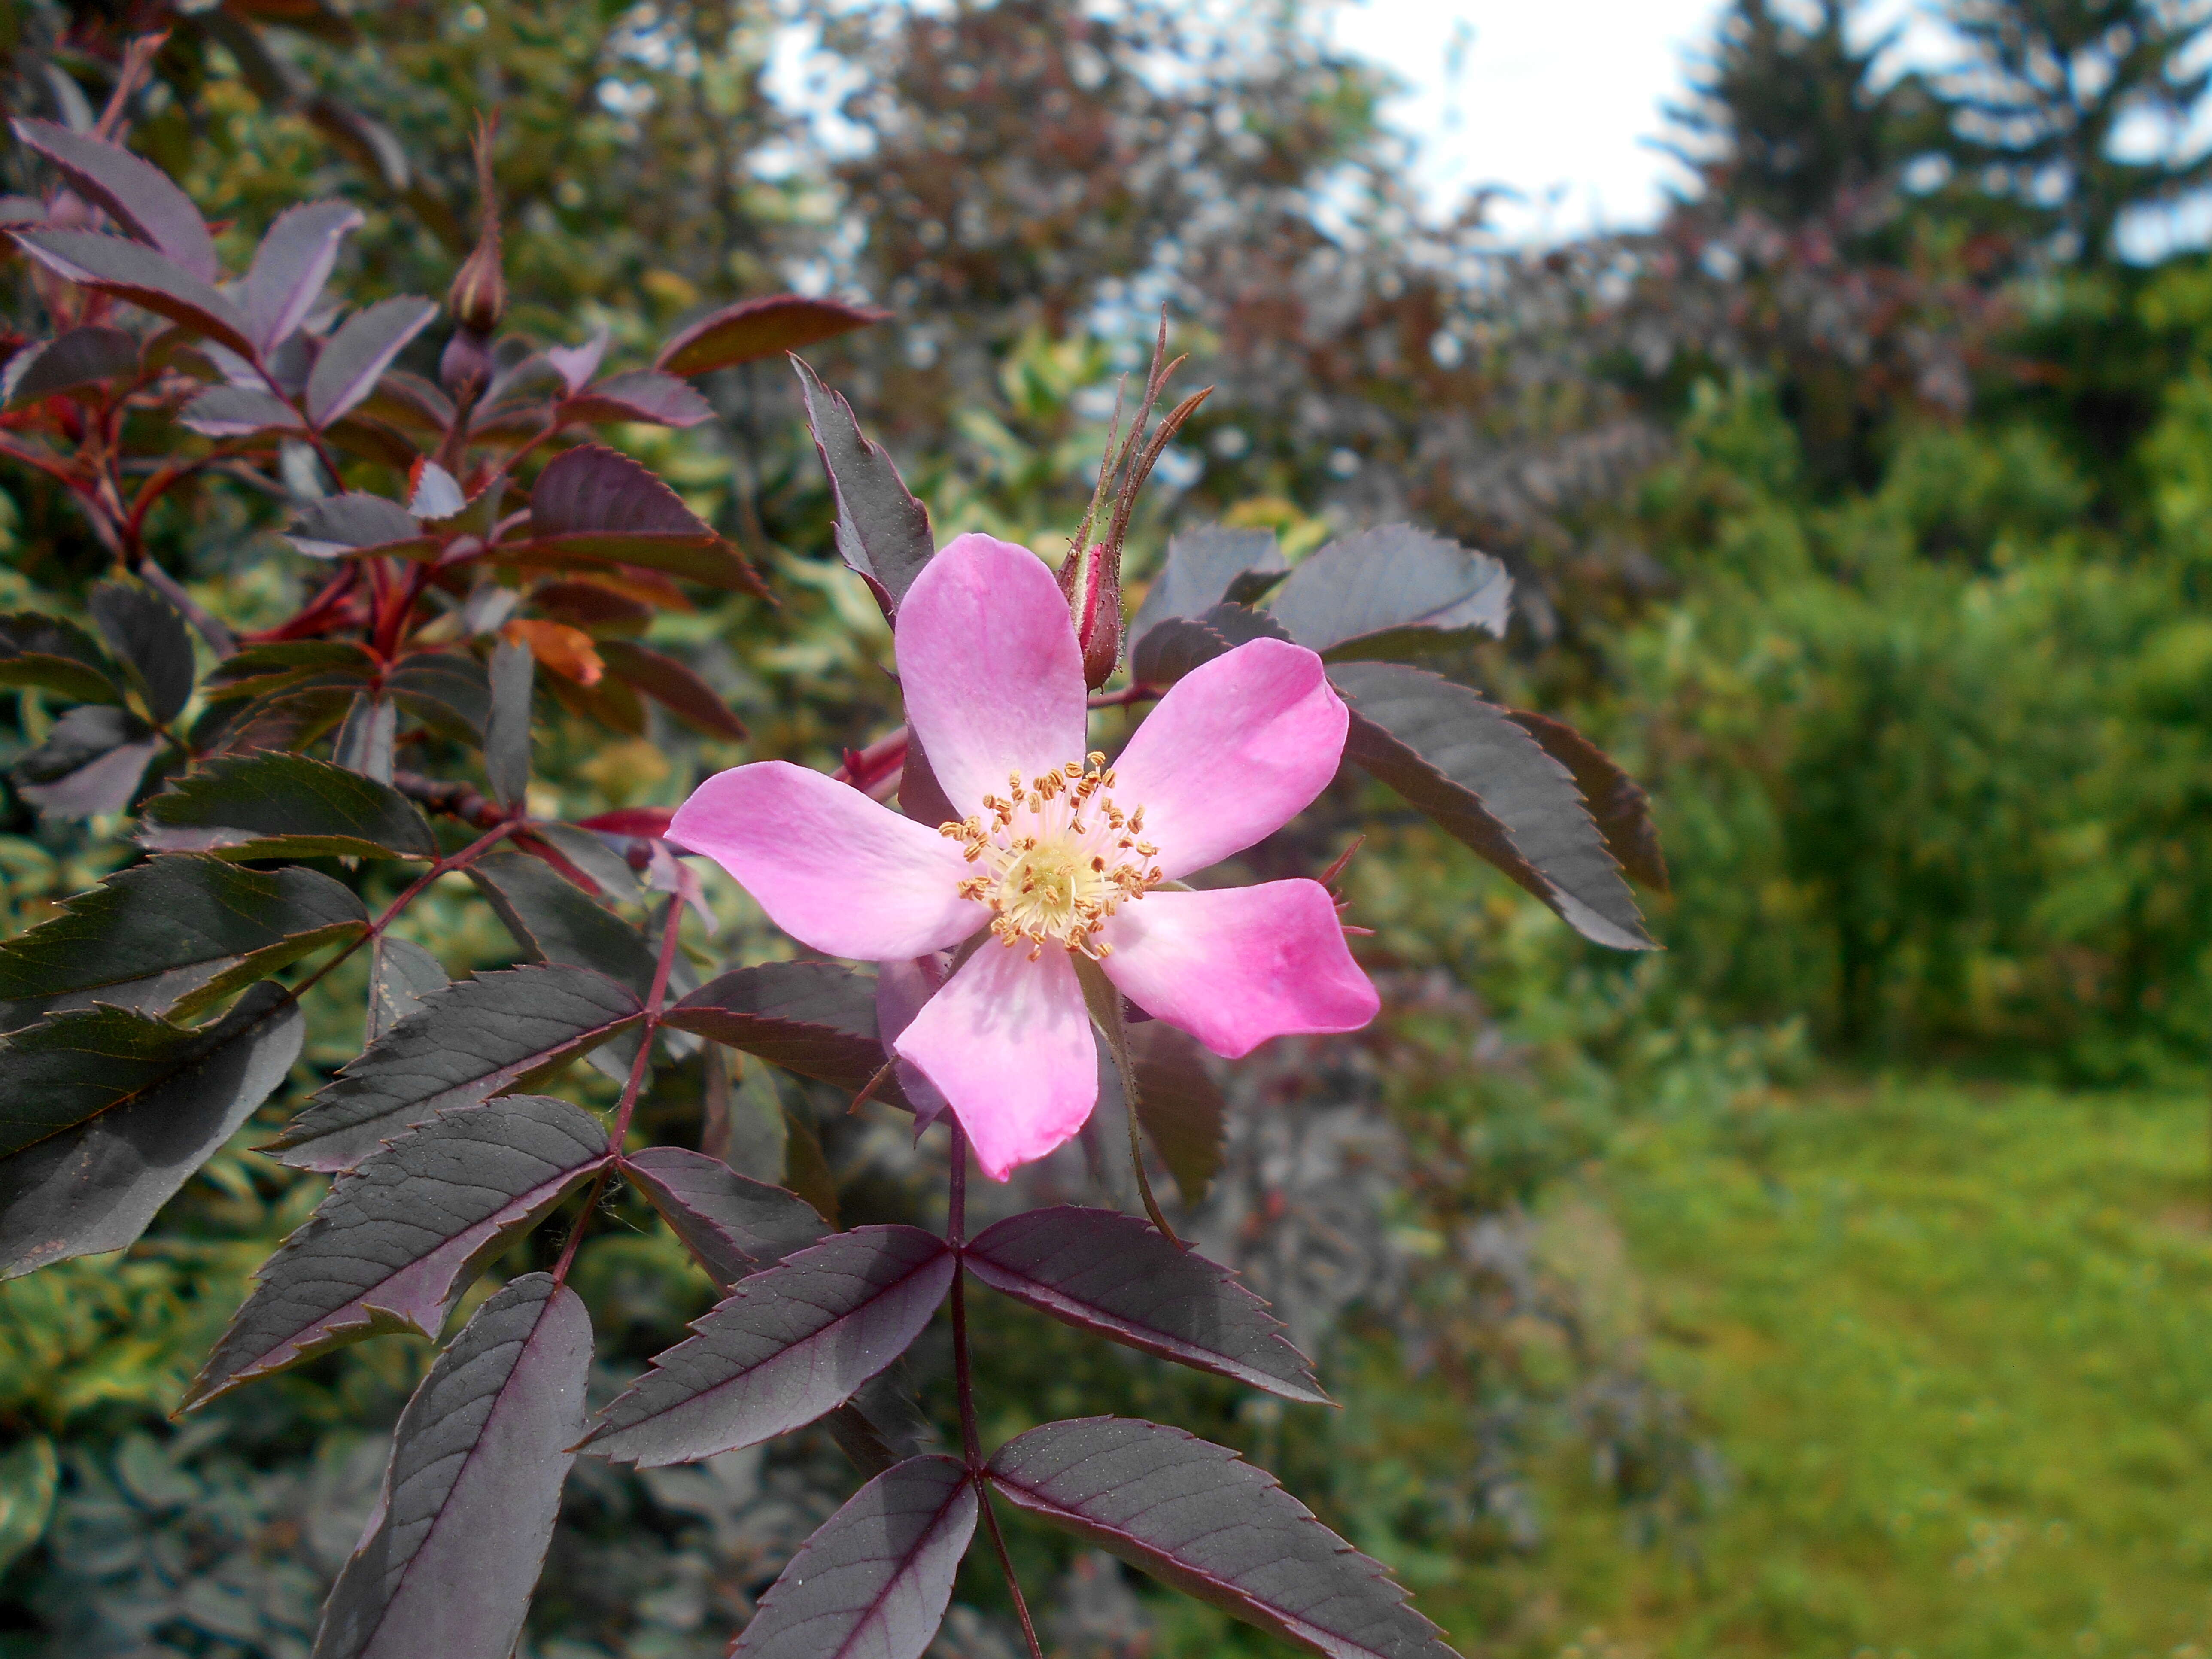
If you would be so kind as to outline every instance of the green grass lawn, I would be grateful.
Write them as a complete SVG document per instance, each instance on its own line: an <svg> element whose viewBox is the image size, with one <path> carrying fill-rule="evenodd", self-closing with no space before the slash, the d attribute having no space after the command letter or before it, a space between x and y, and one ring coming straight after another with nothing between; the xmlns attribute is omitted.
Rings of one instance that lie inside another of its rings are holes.
<svg viewBox="0 0 2212 1659"><path fill-rule="evenodd" d="M1527 1622L1507 1651L1617 1656L1833 1656L1833 1659L2086 1659L2212 1653L2212 1231L2208 1231L2207 1107L2203 1094L2090 1094L1925 1083L1813 1089L1724 1121L1651 1122L1630 1130L1582 1186L1559 1193L1553 1225L1568 1237L1607 1215L1620 1234L1650 1370L1680 1395L1728 1471L1710 1518L1653 1548L1638 1545L1578 1460L1562 1455L1545 1478L1550 1541L1517 1569ZM1433 1590L1424 1597L1473 1650L1481 1640Z"/></svg>

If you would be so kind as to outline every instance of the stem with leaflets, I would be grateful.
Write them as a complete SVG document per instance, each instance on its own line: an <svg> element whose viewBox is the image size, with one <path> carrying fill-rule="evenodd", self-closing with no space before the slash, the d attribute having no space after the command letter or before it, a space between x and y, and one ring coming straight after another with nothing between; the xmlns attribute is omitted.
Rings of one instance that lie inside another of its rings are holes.
<svg viewBox="0 0 2212 1659"><path fill-rule="evenodd" d="M1043 1659L1041 1646L991 1501L975 1411L966 1304L964 1265L957 1266L950 1291L955 1373L964 1462L976 1487L981 1516L988 1531L1032 1659ZM966 1137L956 1116L945 1114L950 1131L947 1242L958 1263L966 1249L965 1200L969 1149Z"/></svg>

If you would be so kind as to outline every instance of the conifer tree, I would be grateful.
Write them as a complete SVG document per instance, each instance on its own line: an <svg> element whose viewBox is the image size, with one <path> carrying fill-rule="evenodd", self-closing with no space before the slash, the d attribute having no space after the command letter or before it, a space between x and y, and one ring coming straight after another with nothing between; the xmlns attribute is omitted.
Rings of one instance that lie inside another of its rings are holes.
<svg viewBox="0 0 2212 1659"><path fill-rule="evenodd" d="M2212 66L2200 66L2200 48L2212 18L2207 0L1950 0L1947 15L1971 54L1954 83L1960 149L1983 191L2013 205L2062 258L2083 267L2108 264L2118 257L2117 240L2130 210L2173 199L2212 181L2212 149L2190 155L2132 153L2146 121L2163 137L2175 134L2212 84Z"/></svg>

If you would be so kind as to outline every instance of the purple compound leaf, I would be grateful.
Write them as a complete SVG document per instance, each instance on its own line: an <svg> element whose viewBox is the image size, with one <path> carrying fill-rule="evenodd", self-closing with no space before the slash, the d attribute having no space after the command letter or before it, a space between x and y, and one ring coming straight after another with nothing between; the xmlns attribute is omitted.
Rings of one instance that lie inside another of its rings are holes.
<svg viewBox="0 0 2212 1659"><path fill-rule="evenodd" d="M717 311L686 327L663 347L655 367L673 375L691 375L784 352L795 351L822 340L886 319L891 313L826 300L783 294L744 301Z"/></svg>
<svg viewBox="0 0 2212 1659"><path fill-rule="evenodd" d="M125 331L96 325L70 329L52 340L25 347L7 361L4 374L0 374L0 408L134 374L140 364L138 341Z"/></svg>
<svg viewBox="0 0 2212 1659"><path fill-rule="evenodd" d="M902 1462L868 1482L806 1540L771 1586L732 1650L732 1659L920 1659L939 1629L951 1597L957 1569L974 1534L980 1510L974 1482L956 1458L933 1454Z"/></svg>
<svg viewBox="0 0 2212 1659"><path fill-rule="evenodd" d="M874 980L837 964L815 962L787 962L732 969L687 995L668 1010L666 1024L755 1055L787 1069L854 1091L865 1085L884 1064L885 1054L878 1036ZM894 1088L878 1091L882 1098L898 1099Z"/></svg>
<svg viewBox="0 0 2212 1659"><path fill-rule="evenodd" d="M584 445L565 452L548 464L532 489L529 532L523 540L500 544L501 556L524 558L534 564L576 564L591 568L633 563L728 591L764 592L757 575L728 543L689 509L669 485L640 462L601 445Z"/></svg>
<svg viewBox="0 0 2212 1659"><path fill-rule="evenodd" d="M127 709L89 702L66 710L54 723L45 743L15 761L16 793L46 814L70 819L124 810L136 796L147 769L164 744L159 735Z"/></svg>
<svg viewBox="0 0 2212 1659"><path fill-rule="evenodd" d="M284 534L300 551L317 558L335 558L362 552L423 559L434 559L438 550L434 538L423 534L416 518L398 502L368 492L349 491L309 503Z"/></svg>
<svg viewBox="0 0 2212 1659"><path fill-rule="evenodd" d="M741 1176L717 1158L681 1148L659 1146L623 1158L622 1170L669 1224L705 1271L725 1292L750 1274L776 1264L793 1251L818 1242L827 1228L812 1206L782 1188Z"/></svg>
<svg viewBox="0 0 2212 1659"><path fill-rule="evenodd" d="M309 376L306 390L306 410L315 430L324 430L368 396L399 351L435 317L438 307L428 300L413 296L396 296L373 304L352 314L324 346Z"/></svg>
<svg viewBox="0 0 2212 1659"><path fill-rule="evenodd" d="M295 408L274 393L252 386L214 386L195 396L179 416L180 423L191 430L210 437L245 436L264 431L305 432L305 425Z"/></svg>
<svg viewBox="0 0 2212 1659"><path fill-rule="evenodd" d="M281 213L260 241L244 284L244 304L247 319L264 352L272 350L297 329L319 297L335 263L342 239L365 221L360 210L344 202L325 201L298 204Z"/></svg>
<svg viewBox="0 0 2212 1659"><path fill-rule="evenodd" d="M0 614L0 686L36 685L73 701L120 705L125 699L118 682L122 676L98 641L82 629L61 618L27 611Z"/></svg>
<svg viewBox="0 0 2212 1659"><path fill-rule="evenodd" d="M1619 763L1565 721L1529 711L1507 710L1508 718L1528 732L1547 753L1571 772L1611 854L1632 878L1662 895L1670 891L1668 874L1646 791Z"/></svg>
<svg viewBox="0 0 2212 1659"><path fill-rule="evenodd" d="M148 711L155 720L166 723L179 714L192 694L196 676L191 631L184 617L165 597L138 580L118 578L97 584L88 596L87 607L107 646L144 696Z"/></svg>
<svg viewBox="0 0 2212 1659"><path fill-rule="evenodd" d="M1358 763L1548 906L1588 939L1616 950L1656 950L1626 881L1567 766L1553 757L1510 714L1462 686L1410 666L1381 660L1332 663L1329 680L1352 709L1344 759Z"/></svg>
<svg viewBox="0 0 2212 1659"><path fill-rule="evenodd" d="M158 168L125 149L105 140L46 121L21 118L10 124L18 140L53 163L75 189L201 283L213 283L219 273L216 246L206 224L188 196Z"/></svg>
<svg viewBox="0 0 2212 1659"><path fill-rule="evenodd" d="M136 1242L160 1209L280 1085L301 1050L305 1024L297 1007L272 981L250 987L224 1020L195 1030L111 1006L64 1012L0 1040L0 1279L73 1257L120 1249Z"/></svg>
<svg viewBox="0 0 2212 1659"><path fill-rule="evenodd" d="M343 1571L325 1604L312 1659L507 1659L517 1642L552 1533L574 1442L582 1430L592 1334L582 1301L545 1273L517 1278L487 1301L432 1368L401 1415L382 1492L367 1539Z"/></svg>
<svg viewBox="0 0 2212 1659"><path fill-rule="evenodd" d="M437 842L418 807L390 786L307 757L281 752L216 758L143 804L140 842L157 850L206 850L228 860L322 856L434 859Z"/></svg>
<svg viewBox="0 0 2212 1659"><path fill-rule="evenodd" d="M302 1110L267 1151L295 1168L333 1171L351 1168L386 1142L452 1107L476 1104L518 1085L526 1086L626 1030L643 1018L641 1001L627 988L587 969L556 962L481 975L423 996L418 1009L353 1061Z"/></svg>
<svg viewBox="0 0 2212 1659"><path fill-rule="evenodd" d="M842 396L828 389L804 361L794 357L810 428L830 485L836 508L834 539L842 559L866 581L887 617L892 616L908 587L935 552L927 511L907 489L890 455L862 434L851 408Z"/></svg>
<svg viewBox="0 0 2212 1659"><path fill-rule="evenodd" d="M1140 1420L1103 1417L1048 1423L1001 1446L986 1471L991 1485L1019 1508L1087 1540L1169 1584L1328 1659L1455 1659L1436 1626L1415 1611L1383 1567L1331 1532L1267 1473L1243 1462L1234 1452L1172 1428Z"/></svg>
<svg viewBox="0 0 2212 1659"><path fill-rule="evenodd" d="M119 237L83 231L17 229L9 233L26 253L62 278L125 300L211 339L250 359L255 355L248 323L235 306L208 283L150 246Z"/></svg>
<svg viewBox="0 0 2212 1659"><path fill-rule="evenodd" d="M969 1272L994 1290L1068 1322L1150 1353L1304 1403L1330 1404L1312 1376L1309 1362L1282 1335L1283 1328L1260 1298L1237 1283L1229 1270L1169 1241L1146 1222L1117 1212L1077 1206L1054 1206L1008 1218L987 1229L969 1245L964 1257Z"/></svg>
<svg viewBox="0 0 2212 1659"><path fill-rule="evenodd" d="M714 418L713 406L686 381L654 368L616 374L569 398L561 411L562 419L586 422L637 422L686 428Z"/></svg>
<svg viewBox="0 0 2212 1659"><path fill-rule="evenodd" d="M258 1271L256 1286L184 1397L185 1408L196 1407L236 1386L364 1337L402 1329L435 1338L462 1292L489 1259L611 1158L605 1127L582 1108L547 1096L517 1096L441 1113L339 1177L312 1218Z"/></svg>
<svg viewBox="0 0 2212 1659"><path fill-rule="evenodd" d="M372 946L369 987L364 1020L363 1047L371 1046L419 1009L423 998L452 982L438 959L422 947L388 932L378 937Z"/></svg>
<svg viewBox="0 0 2212 1659"><path fill-rule="evenodd" d="M716 692L685 665L667 655L624 639L599 640L596 647L608 672L661 704L687 725L708 736L740 741L748 735L744 726Z"/></svg>
<svg viewBox="0 0 2212 1659"><path fill-rule="evenodd" d="M356 939L369 927L360 898L331 878L300 866L264 872L242 868L202 855L178 854L137 864L70 901L65 911L0 945L0 1006L10 1010L11 1030L30 1023L29 1015L99 1003L179 1020L191 1019L246 986L326 945Z"/></svg>
<svg viewBox="0 0 2212 1659"><path fill-rule="evenodd" d="M653 1369L606 1407L585 1448L599 1455L649 1468L693 1461L766 1440L820 1419L894 1362L922 1331L951 1285L955 1261L942 1239L913 1226L881 1224L836 1234L739 1283L730 1297L691 1326L696 1334L655 1358Z"/></svg>
<svg viewBox="0 0 2212 1659"><path fill-rule="evenodd" d="M1236 585L1260 577L1279 582L1288 568L1272 529L1206 526L1171 537L1162 571L1152 580L1129 629L1130 641L1139 643L1152 628L1172 617L1194 618L1228 599Z"/></svg>
<svg viewBox="0 0 2212 1659"><path fill-rule="evenodd" d="M1483 632L1502 638L1506 628L1513 580L1500 561L1406 524L1382 526L1334 541L1300 562L1273 596L1271 612L1297 643L1338 658L1388 658L1407 647L1433 647L1439 635Z"/></svg>
<svg viewBox="0 0 2212 1659"><path fill-rule="evenodd" d="M654 951L644 936L551 869L544 860L518 853L499 852L479 859L468 872L523 950L535 961L592 969L620 982L641 999L648 994L657 966Z"/></svg>
<svg viewBox="0 0 2212 1659"><path fill-rule="evenodd" d="M1197 1040L1161 1020L1149 1020L1128 1029L1128 1045L1139 1089L1137 1118L1175 1178L1183 1206L1193 1208L1201 1201L1223 1163L1227 1103Z"/></svg>

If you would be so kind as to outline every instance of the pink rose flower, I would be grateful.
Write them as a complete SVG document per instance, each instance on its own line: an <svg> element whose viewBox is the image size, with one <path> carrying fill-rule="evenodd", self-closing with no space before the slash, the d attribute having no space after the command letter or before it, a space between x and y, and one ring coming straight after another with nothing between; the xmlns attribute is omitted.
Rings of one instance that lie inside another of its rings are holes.
<svg viewBox="0 0 2212 1659"><path fill-rule="evenodd" d="M1167 692L1112 765L1090 747L1084 666L1066 605L1048 568L1027 550L975 533L952 541L916 578L898 611L895 646L910 728L962 822L933 828L913 822L843 782L784 762L750 763L709 778L674 815L670 837L723 866L795 939L830 955L879 962L908 961L991 933L896 1039L893 1050L941 1090L994 1180L1051 1152L1079 1131L1097 1103L1097 1048L1072 957L1089 956L1132 1002L1229 1058L1279 1035L1352 1031L1377 1012L1377 994L1350 956L1331 896L1310 879L1191 891L1181 879L1263 839L1311 802L1338 769L1348 717L1315 653L1285 641L1252 641L1194 671Z"/></svg>

